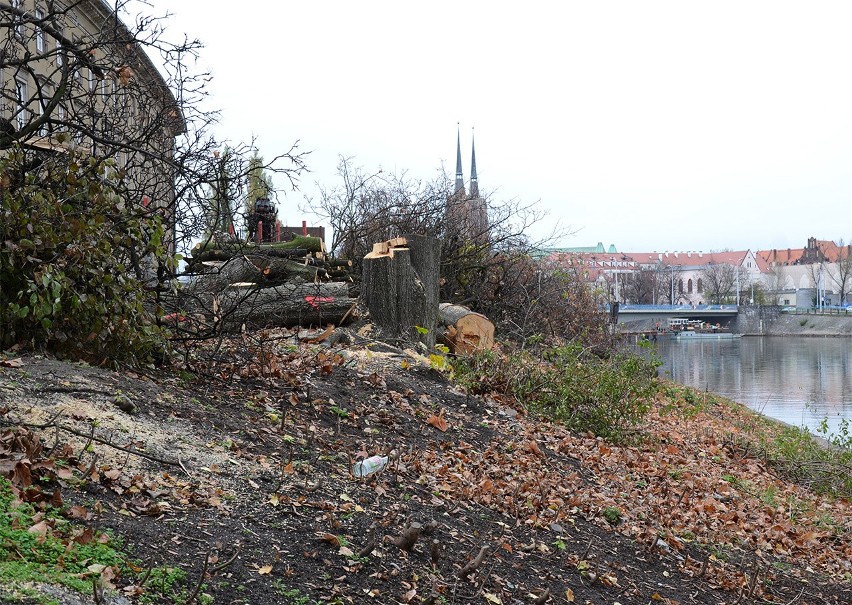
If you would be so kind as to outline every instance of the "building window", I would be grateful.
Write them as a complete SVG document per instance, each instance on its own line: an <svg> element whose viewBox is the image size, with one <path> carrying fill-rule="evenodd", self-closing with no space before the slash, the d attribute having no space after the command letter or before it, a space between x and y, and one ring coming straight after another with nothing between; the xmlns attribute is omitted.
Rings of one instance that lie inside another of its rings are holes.
<svg viewBox="0 0 852 605"><path fill-rule="evenodd" d="M692 279L689 279L687 283L687 292L688 294L692 294L693 290L693 283Z"/></svg>
<svg viewBox="0 0 852 605"><path fill-rule="evenodd" d="M16 14L12 16L14 25L13 24L14 33L16 37L22 40L24 36L22 18ZM12 0L11 4L12 8L17 9L21 9L22 0Z"/></svg>
<svg viewBox="0 0 852 605"><path fill-rule="evenodd" d="M50 85L44 84L42 86L42 92L39 100L39 104L43 121L39 129L39 135L43 137L48 135L49 129L49 125L46 116L46 108L53 95Z"/></svg>
<svg viewBox="0 0 852 605"><path fill-rule="evenodd" d="M35 40L36 50L40 53L44 52L45 48L44 32L40 25L36 25L35 36ZM39 9L34 10L34 16L37 21L41 21L44 17L44 13Z"/></svg>
<svg viewBox="0 0 852 605"><path fill-rule="evenodd" d="M64 33L61 28L59 31L60 36L56 40L56 65L60 67L63 65L63 48L61 40L61 37L64 37Z"/></svg>
<svg viewBox="0 0 852 605"><path fill-rule="evenodd" d="M16 119L19 130L23 129L27 121L27 116L26 105L28 97L28 90L26 80L20 78L16 78L16 88L17 104Z"/></svg>
<svg viewBox="0 0 852 605"><path fill-rule="evenodd" d="M678 292L681 294L685 293L684 292L684 284L683 279L679 279L678 282Z"/></svg>
<svg viewBox="0 0 852 605"><path fill-rule="evenodd" d="M701 278L700 277L697 281L697 293L701 294L702 292L703 294L703 282Z"/></svg>

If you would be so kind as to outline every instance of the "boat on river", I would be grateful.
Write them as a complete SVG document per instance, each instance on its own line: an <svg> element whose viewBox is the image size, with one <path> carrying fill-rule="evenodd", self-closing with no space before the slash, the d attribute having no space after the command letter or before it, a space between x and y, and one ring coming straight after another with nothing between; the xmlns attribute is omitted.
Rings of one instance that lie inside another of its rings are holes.
<svg viewBox="0 0 852 605"><path fill-rule="evenodd" d="M702 340L706 339L713 340L724 340L742 338L742 334L734 334L729 331L699 330L685 330L681 331L669 333L672 340Z"/></svg>
<svg viewBox="0 0 852 605"><path fill-rule="evenodd" d="M739 334L733 334L729 329L722 327L718 324L712 325L699 320L694 320L679 318L674 318L669 320L669 335L672 340L723 340L739 338L743 335Z"/></svg>

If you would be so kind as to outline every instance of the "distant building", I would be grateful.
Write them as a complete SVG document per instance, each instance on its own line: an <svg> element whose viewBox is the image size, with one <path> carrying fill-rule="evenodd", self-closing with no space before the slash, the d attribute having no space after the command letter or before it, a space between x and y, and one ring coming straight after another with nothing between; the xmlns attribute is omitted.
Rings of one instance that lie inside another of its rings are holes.
<svg viewBox="0 0 852 605"><path fill-rule="evenodd" d="M824 262L835 263L842 258L848 257L852 251L852 245L840 246L830 240L818 240L814 237L808 237L806 248L794 249L775 249L758 251L758 255L766 261L770 267L782 266L805 265Z"/></svg>
<svg viewBox="0 0 852 605"><path fill-rule="evenodd" d="M462 162L460 139L460 134L457 134L457 156L454 192L447 201L445 216L448 236L455 237L474 243L488 244L490 233L486 200L480 195L476 164L475 143L472 137L471 164L470 193L466 193Z"/></svg>
<svg viewBox="0 0 852 605"><path fill-rule="evenodd" d="M185 121L167 83L106 0L71 0L52 2L36 0L14 0L0 7L0 19L9 24L0 30L0 150L20 144L32 158L49 158L73 148L100 158L111 158L123 174L121 187L131 202L165 214L168 222L173 219L174 181L170 161L174 154L175 137L186 130Z"/></svg>

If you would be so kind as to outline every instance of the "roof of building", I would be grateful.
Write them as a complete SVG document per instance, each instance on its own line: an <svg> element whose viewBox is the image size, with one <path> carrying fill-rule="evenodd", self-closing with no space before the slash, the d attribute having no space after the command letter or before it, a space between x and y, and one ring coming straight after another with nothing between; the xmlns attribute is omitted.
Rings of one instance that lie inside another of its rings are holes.
<svg viewBox="0 0 852 605"><path fill-rule="evenodd" d="M630 268L637 270L643 267L660 265L667 267L679 267L683 269L699 269L711 264L744 265L749 257L751 251L697 252L631 252L604 252L602 244L592 249L577 248L573 249L552 249L548 251L550 259L558 262L563 261L566 256L583 263L593 266L600 264ZM768 262L754 254L757 269L761 272L769 272Z"/></svg>
<svg viewBox="0 0 852 605"><path fill-rule="evenodd" d="M816 261L807 254L814 248L788 248L782 249L760 250L756 255L770 265L789 265L802 264ZM815 242L815 247L827 262L835 263L852 255L852 245L839 246L832 240L818 240L811 238L808 243Z"/></svg>
<svg viewBox="0 0 852 605"><path fill-rule="evenodd" d="M617 250L614 244L610 244L609 248L605 248L603 243L600 242L595 246L564 247L562 248L548 248L543 250L544 255L555 253L583 253L618 254Z"/></svg>

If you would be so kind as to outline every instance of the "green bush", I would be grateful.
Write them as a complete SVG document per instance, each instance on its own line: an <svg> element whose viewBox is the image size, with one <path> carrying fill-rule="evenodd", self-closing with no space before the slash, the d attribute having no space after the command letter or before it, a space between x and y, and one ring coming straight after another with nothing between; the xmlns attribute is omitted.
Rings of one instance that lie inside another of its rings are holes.
<svg viewBox="0 0 852 605"><path fill-rule="evenodd" d="M141 203L125 203L118 189L122 175L107 161L83 157L72 152L56 154L43 163L17 150L0 159L0 349L17 344L101 362L107 359L141 362L164 347L164 334L157 325L145 286L158 269L172 267L175 261L167 255L162 220L158 213L143 207Z"/></svg>
<svg viewBox="0 0 852 605"><path fill-rule="evenodd" d="M650 409L650 400L657 390L656 375L657 362L629 353L614 353L606 357L595 356L577 343L544 350L540 359L526 352L515 353L507 357L486 353L460 361L456 368L458 378L470 388L479 393L496 391L512 395L530 411L561 422L578 431L590 431L597 435L616 441L626 439Z"/></svg>

